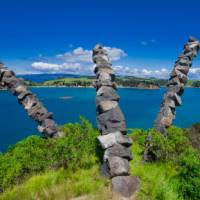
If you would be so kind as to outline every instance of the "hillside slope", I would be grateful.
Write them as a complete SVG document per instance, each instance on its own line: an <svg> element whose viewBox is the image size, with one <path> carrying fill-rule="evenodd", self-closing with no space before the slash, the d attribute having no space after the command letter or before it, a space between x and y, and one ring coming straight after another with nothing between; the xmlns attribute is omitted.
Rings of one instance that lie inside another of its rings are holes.
<svg viewBox="0 0 200 200"><path fill-rule="evenodd" d="M37 136L31 136L13 146L6 152L0 155L0 188L2 192L0 196L0 200L63 200L71 199L104 200L115 199L112 195L110 181L99 174L99 167L101 160L101 149L96 141L96 137L99 133L93 128L87 120L82 119L81 124L65 124L62 129L67 135L63 138L45 140ZM131 162L131 173L140 178L140 188L136 195L135 199L142 200L176 200L191 199L195 200L200 199L200 163L198 151L193 148L190 140L185 136L195 129L184 130L176 127L172 127L167 131L168 139L164 138L153 130L132 130L130 135L134 141L132 148L134 158ZM153 139L151 143L152 150L156 157L156 161L149 163L144 163L142 159L146 144L145 143L145 137L151 132ZM194 132L200 132L196 127Z"/></svg>

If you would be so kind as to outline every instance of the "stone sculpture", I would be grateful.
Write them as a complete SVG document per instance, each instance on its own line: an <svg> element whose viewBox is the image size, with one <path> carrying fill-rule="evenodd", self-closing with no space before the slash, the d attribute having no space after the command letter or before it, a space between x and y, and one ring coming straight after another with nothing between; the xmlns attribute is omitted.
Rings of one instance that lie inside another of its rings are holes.
<svg viewBox="0 0 200 200"><path fill-rule="evenodd" d="M39 131L44 134L45 137L53 137L58 136L62 134L59 130L57 125L52 118L52 113L49 112L32 92L28 90L22 79L20 79L16 77L14 72L10 70L2 63L0 63L0 83L2 87L7 89L12 92L13 95L17 96L19 103L24 107L28 114L33 120L37 121L39 125L38 128Z"/></svg>
<svg viewBox="0 0 200 200"><path fill-rule="evenodd" d="M200 45L199 41L194 38L190 37L188 41L184 46L184 50L183 51L176 61L175 64L174 68L171 73L166 88L166 92L164 95L160 110L160 111L155 122L154 128L158 131L162 133L165 133L166 128L167 128L171 125L176 114L176 106L180 106L182 102L181 101L181 95L182 95L184 91L184 87L187 81L187 75L192 65L192 61L194 57L196 57L200 47Z"/></svg>
<svg viewBox="0 0 200 200"><path fill-rule="evenodd" d="M107 53L105 49L100 45L96 45L93 51L93 60L95 64L95 68L94 71L96 75L96 80L94 83L96 90L96 102L97 122L98 128L102 134L98 138L98 139L104 151L102 170L104 174L108 175L112 180L113 190L119 193L123 196L128 197L132 195L137 188L138 184L138 178L130 176L129 167L129 161L133 158L129 149L133 141L127 136L125 121L124 116L118 104L119 97L116 91L115 76L112 66Z"/></svg>

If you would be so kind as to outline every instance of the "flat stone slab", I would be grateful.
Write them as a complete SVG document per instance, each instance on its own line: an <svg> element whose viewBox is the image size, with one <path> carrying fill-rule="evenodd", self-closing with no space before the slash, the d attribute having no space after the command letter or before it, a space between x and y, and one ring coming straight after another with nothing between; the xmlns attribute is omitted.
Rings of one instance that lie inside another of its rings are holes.
<svg viewBox="0 0 200 200"><path fill-rule="evenodd" d="M132 160L132 156L129 148L123 146L119 144L116 144L111 147L107 149L106 150L104 154L104 161L106 161L111 157L115 156L127 159L128 160Z"/></svg>
<svg viewBox="0 0 200 200"><path fill-rule="evenodd" d="M113 101L107 100L109 101L102 101L99 103L99 107L101 112L105 112L114 108L118 105L118 102L117 101Z"/></svg>
<svg viewBox="0 0 200 200"><path fill-rule="evenodd" d="M129 198L129 197L133 196L135 192L139 189L139 178L135 176L117 176L113 178L112 179L112 188L114 193L117 193L122 196L125 197Z"/></svg>
<svg viewBox="0 0 200 200"><path fill-rule="evenodd" d="M103 149L106 149L118 143L128 147L132 145L132 139L127 135L123 135L121 132L117 131L115 132L113 132L106 135L98 136L97 138L99 141Z"/></svg>
<svg viewBox="0 0 200 200"><path fill-rule="evenodd" d="M111 100L119 100L119 97L117 93L116 94L116 90L111 87L103 86L99 88L97 92L97 97L99 96L103 96L104 98L108 100L108 99Z"/></svg>
<svg viewBox="0 0 200 200"><path fill-rule="evenodd" d="M111 133L109 134L101 136L98 136L97 138L99 141L103 149L106 149L112 146L117 143L115 134L113 133Z"/></svg>
<svg viewBox="0 0 200 200"><path fill-rule="evenodd" d="M108 158L108 166L110 170L110 173L111 177L120 176L125 176L130 175L129 172L129 165L128 160L115 156L113 157Z"/></svg>

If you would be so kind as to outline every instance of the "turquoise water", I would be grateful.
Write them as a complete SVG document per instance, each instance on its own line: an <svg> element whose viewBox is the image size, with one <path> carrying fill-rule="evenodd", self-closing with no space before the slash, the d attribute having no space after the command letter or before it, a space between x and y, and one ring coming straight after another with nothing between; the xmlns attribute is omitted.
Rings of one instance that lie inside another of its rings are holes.
<svg viewBox="0 0 200 200"><path fill-rule="evenodd" d="M59 124L63 124L67 122L75 122L79 121L79 116L82 115L86 117L91 122L96 126L95 111L95 90L91 88L31 88L32 91L37 94L40 99L49 110L54 113L54 118ZM121 97L120 104L126 118L127 127L138 128L144 128L144 129L152 127L155 118L159 109L164 89L156 90L147 90L131 89L125 88L127 89L119 89L118 92ZM36 123L29 119L23 107L19 105L16 98L7 91L0 91L0 151L4 151L9 145L13 144L31 134L38 134ZM199 103L200 95L200 89L187 88L183 96L183 106L178 108L177 109L177 117L174 123L179 126L186 127L196 122L200 122L200 107ZM71 96L74 98L68 99L59 99L65 96Z"/></svg>

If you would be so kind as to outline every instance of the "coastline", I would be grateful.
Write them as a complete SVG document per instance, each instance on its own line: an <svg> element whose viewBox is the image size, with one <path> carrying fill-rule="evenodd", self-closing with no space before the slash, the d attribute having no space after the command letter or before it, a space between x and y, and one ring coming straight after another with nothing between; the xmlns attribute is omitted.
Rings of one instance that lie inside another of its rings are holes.
<svg viewBox="0 0 200 200"><path fill-rule="evenodd" d="M53 85L51 86L29 86L27 87L34 88L95 88L92 86L57 86ZM135 89L142 89L146 90L144 89L153 90L158 90L162 87L158 88L151 88L139 87L121 86L117 86L117 88L124 89L122 88Z"/></svg>
<svg viewBox="0 0 200 200"><path fill-rule="evenodd" d="M51 85L47 86L43 85L38 85L40 86L28 86L26 87L33 88L89 88L87 89L91 88L95 88L92 86L61 86ZM142 87L138 87L122 86L117 86L118 89L132 89L147 90L158 90L164 88L165 88L165 86L161 86L157 88ZM199 89L200 87L197 87L187 86L184 88L195 88ZM0 87L0 91L7 91L7 89L1 88Z"/></svg>

